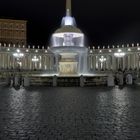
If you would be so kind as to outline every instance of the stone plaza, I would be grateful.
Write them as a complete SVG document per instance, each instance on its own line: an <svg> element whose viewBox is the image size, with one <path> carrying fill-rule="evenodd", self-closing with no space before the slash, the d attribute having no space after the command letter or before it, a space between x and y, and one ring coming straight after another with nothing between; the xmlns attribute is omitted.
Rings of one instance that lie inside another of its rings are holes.
<svg viewBox="0 0 140 140"><path fill-rule="evenodd" d="M30 87L27 89L23 88L19 89L0 87L0 140L110 140L139 140L140 138L140 92L139 94L140 87L135 86L127 87L120 89L117 87L112 88L104 87L100 87L90 87L86 88L76 87L58 87L54 88L48 87Z"/></svg>

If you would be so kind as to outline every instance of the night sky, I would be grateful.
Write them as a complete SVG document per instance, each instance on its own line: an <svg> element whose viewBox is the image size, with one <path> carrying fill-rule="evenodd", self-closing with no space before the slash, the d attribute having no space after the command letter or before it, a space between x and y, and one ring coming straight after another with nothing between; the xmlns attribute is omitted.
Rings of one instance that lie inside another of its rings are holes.
<svg viewBox="0 0 140 140"><path fill-rule="evenodd" d="M72 0L72 14L75 18L78 26L86 35L88 39L89 45L115 45L120 44L135 43L140 42L140 2L133 0L76 0ZM6 18L19 19L28 20L28 24L27 26L28 32L27 36L28 40L28 44L37 45L44 45L48 44L51 33L60 26L61 20L65 13L65 0L0 0L0 18Z"/></svg>

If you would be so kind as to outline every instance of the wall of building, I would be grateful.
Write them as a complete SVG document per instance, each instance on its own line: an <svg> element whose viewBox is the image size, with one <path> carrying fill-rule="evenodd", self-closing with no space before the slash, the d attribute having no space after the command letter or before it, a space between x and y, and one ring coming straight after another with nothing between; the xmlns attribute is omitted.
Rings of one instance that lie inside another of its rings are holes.
<svg viewBox="0 0 140 140"><path fill-rule="evenodd" d="M0 42L2 43L11 44L15 44L26 45L26 24L27 22L23 20L18 20L4 19L0 19Z"/></svg>

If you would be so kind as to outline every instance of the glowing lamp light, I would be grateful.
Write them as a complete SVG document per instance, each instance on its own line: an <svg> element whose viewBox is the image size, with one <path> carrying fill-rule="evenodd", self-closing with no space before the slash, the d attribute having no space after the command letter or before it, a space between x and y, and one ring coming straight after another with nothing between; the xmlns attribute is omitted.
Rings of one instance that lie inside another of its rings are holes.
<svg viewBox="0 0 140 140"><path fill-rule="evenodd" d="M106 61L106 58L103 56L102 55L100 59L99 57L99 61L103 63L104 62Z"/></svg>
<svg viewBox="0 0 140 140"><path fill-rule="evenodd" d="M32 59L32 62L38 62L40 60L36 57L38 56L34 56Z"/></svg>
<svg viewBox="0 0 140 140"><path fill-rule="evenodd" d="M138 47L137 50L140 51L140 47Z"/></svg>
<svg viewBox="0 0 140 140"><path fill-rule="evenodd" d="M10 48L8 48L7 51L10 51Z"/></svg>
<svg viewBox="0 0 140 140"><path fill-rule="evenodd" d="M129 49L128 47L128 51L131 51L130 47Z"/></svg>
<svg viewBox="0 0 140 140"><path fill-rule="evenodd" d="M24 55L23 53L14 53L13 56L17 58L21 58L25 56Z"/></svg>
<svg viewBox="0 0 140 140"><path fill-rule="evenodd" d="M113 54L115 55L113 56L118 57L124 57L125 55L125 53L123 52L118 52Z"/></svg>
<svg viewBox="0 0 140 140"><path fill-rule="evenodd" d="M20 66L21 67L22 66L22 62L17 62Z"/></svg>
<svg viewBox="0 0 140 140"><path fill-rule="evenodd" d="M19 52L20 54L20 50L19 49L16 50L18 54Z"/></svg>
<svg viewBox="0 0 140 140"><path fill-rule="evenodd" d="M118 49L118 52L122 52L122 50L120 49Z"/></svg>

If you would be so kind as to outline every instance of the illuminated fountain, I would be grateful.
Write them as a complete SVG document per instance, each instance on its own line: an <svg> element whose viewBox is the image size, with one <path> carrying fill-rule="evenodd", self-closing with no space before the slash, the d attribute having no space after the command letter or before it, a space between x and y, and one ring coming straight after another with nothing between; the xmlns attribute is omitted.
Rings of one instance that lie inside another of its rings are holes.
<svg viewBox="0 0 140 140"><path fill-rule="evenodd" d="M57 73L61 75L78 75L82 74L87 73L87 58L88 50L86 46L85 45L85 37L81 30L80 29L76 27L76 23L74 17L71 16L71 0L67 0L66 5L66 16L62 18L61 27L58 29L52 34L50 46L49 50L55 55L55 64L54 66Z"/></svg>

